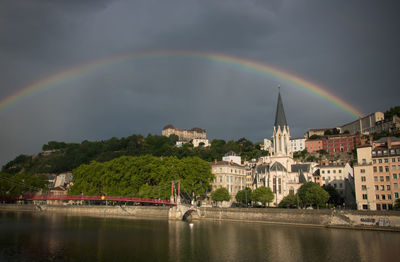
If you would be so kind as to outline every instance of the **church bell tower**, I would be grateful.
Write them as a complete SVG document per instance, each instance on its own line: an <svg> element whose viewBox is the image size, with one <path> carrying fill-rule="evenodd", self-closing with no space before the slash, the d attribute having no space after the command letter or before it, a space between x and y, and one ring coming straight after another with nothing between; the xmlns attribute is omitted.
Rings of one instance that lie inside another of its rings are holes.
<svg viewBox="0 0 400 262"><path fill-rule="evenodd" d="M273 147L272 152L274 157L285 156L291 156L292 154L290 144L290 130L287 124L282 99L280 93L280 87L279 89L277 107L274 126L273 131Z"/></svg>

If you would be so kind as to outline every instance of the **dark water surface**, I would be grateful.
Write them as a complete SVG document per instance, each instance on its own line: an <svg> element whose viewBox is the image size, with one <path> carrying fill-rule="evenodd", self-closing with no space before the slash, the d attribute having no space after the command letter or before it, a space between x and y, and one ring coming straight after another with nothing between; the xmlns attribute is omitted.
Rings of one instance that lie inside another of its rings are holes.
<svg viewBox="0 0 400 262"><path fill-rule="evenodd" d="M282 261L286 262L295 261L400 261L400 233L318 228L226 222L195 221L192 225L179 221L153 220L139 220L83 217L54 214L46 215L22 212L0 212L0 261Z"/></svg>

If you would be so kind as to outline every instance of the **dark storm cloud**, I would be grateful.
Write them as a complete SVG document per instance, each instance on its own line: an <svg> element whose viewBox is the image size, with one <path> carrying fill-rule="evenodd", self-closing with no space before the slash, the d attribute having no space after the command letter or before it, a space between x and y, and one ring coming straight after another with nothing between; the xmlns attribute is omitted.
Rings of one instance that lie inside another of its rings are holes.
<svg viewBox="0 0 400 262"><path fill-rule="evenodd" d="M397 28L399 4L395 1L300 1L288 0L264 1L260 0L246 1L182 1L130 1L126 0L104 1L59 1L8 0L0 2L0 100L28 85L48 76L94 59L125 53L132 53L150 50L197 50L227 54L270 64L300 75L323 86L367 113L397 105L400 92L396 85L399 73L400 39ZM331 127L353 120L352 116L326 101L285 81L235 66L191 58L147 58L108 66L23 99L0 111L0 163L10 160L18 154L38 152L42 144L50 140L75 141L105 139L114 136L127 136L133 133L158 133L165 124L171 123L180 128L202 127L207 129L209 138L237 139L244 136L256 142L271 136L277 93L276 86L281 85L284 105L293 136L301 136L308 128Z"/></svg>

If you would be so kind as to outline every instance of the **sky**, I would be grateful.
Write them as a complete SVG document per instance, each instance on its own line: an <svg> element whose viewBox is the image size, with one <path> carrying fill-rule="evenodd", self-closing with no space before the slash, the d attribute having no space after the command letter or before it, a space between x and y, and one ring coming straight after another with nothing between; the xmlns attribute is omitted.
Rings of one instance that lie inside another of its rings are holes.
<svg viewBox="0 0 400 262"><path fill-rule="evenodd" d="M400 66L399 1L245 0L171 0L167 1L89 0L72 1L52 0L1 0L0 8L0 102L36 83L53 75L95 60L123 54L137 54L162 50L212 53L227 55L268 65L296 75L321 87L365 114L386 110L399 104L400 92L398 85ZM279 85L292 137L301 137L308 129L340 126L357 118L328 100L283 79L240 66L187 56L169 57L163 56L128 60L102 66L75 77L56 82L49 87L20 98L6 106L0 107L0 166L22 154L40 153L42 145L50 141L78 142L108 139L112 137L126 137L133 134L160 134L163 127L168 124L184 129L199 127L207 130L207 137L229 140L244 137L256 142L271 138Z"/></svg>

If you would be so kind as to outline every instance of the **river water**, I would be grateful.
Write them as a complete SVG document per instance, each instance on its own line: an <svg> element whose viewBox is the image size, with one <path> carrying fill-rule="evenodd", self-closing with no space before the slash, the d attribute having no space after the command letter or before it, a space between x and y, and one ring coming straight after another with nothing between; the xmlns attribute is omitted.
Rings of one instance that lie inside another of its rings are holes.
<svg viewBox="0 0 400 262"><path fill-rule="evenodd" d="M154 220L142 220L72 216L57 214L41 214L25 212L0 212L0 261L282 261L286 262L297 261L400 261L400 233L319 228L232 222L195 221L191 224L180 221Z"/></svg>

